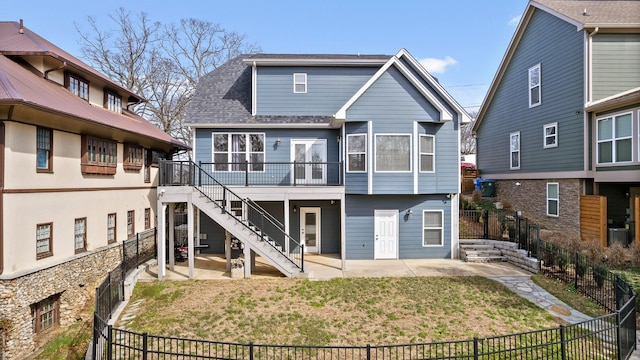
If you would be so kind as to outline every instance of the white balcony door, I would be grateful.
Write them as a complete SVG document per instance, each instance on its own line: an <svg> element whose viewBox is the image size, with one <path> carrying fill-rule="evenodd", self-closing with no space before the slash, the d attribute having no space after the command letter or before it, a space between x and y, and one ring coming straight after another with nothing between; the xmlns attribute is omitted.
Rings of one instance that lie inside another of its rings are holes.
<svg viewBox="0 0 640 360"><path fill-rule="evenodd" d="M319 207L300 207L300 238L304 247L305 253L319 253L320 245L320 211L321 211Z"/></svg>
<svg viewBox="0 0 640 360"><path fill-rule="evenodd" d="M326 164L327 152L326 139L311 139L307 140L291 140L291 156L292 162L301 163L301 165L292 165L292 169L294 174L292 178L292 183L299 184L326 184Z"/></svg>

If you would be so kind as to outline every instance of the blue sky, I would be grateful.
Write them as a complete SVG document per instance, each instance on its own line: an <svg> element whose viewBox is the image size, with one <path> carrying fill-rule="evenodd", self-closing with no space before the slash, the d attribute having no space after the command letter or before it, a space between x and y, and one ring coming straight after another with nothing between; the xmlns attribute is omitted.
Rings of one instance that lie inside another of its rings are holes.
<svg viewBox="0 0 640 360"><path fill-rule="evenodd" d="M80 57L76 25L87 30L87 16L94 16L101 27L108 28L112 26L106 14L113 14L117 8L123 7L133 13L146 12L150 19L164 23L178 22L183 18L195 18L220 24L225 29L245 34L250 42L257 44L267 53L394 54L403 47L421 61L449 92L469 111L476 111L481 103L527 4L527 0L494 0L488 1L466 0L398 0L394 1L320 0L270 0L221 1L205 0L129 0L87 1L69 0L56 4L41 0L21 0L3 3L0 21L25 21L25 26L76 56Z"/></svg>

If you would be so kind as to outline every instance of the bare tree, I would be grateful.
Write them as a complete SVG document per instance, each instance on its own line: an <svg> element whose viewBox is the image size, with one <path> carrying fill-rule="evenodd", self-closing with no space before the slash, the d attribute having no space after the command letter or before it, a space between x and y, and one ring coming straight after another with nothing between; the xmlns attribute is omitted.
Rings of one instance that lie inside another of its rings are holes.
<svg viewBox="0 0 640 360"><path fill-rule="evenodd" d="M93 17L86 18L90 29L85 32L76 23L76 28L80 36L81 54L90 64L121 85L143 96L148 102L134 106L132 110L158 126L162 130L187 144L191 143L191 132L184 125L186 107L192 97L199 78L241 53L262 51L258 46L246 43L246 36L223 29L220 25L196 19L182 19L180 25L172 24L164 25L150 21L144 11L133 17L125 8L119 8L114 15L109 16L115 28L104 29L99 26Z"/></svg>
<svg viewBox="0 0 640 360"><path fill-rule="evenodd" d="M473 120L469 123L461 126L460 131L461 142L460 147L461 154L476 154L476 140L473 134L472 130L475 123L475 119L478 112L474 112L470 114Z"/></svg>

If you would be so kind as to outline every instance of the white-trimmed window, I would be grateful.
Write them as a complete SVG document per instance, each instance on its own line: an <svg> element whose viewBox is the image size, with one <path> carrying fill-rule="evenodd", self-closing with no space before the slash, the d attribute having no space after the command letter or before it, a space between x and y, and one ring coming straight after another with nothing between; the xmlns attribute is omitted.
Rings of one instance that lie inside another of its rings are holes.
<svg viewBox="0 0 640 360"><path fill-rule="evenodd" d="M75 219L74 226L74 239L75 253L80 253L86 251L86 218Z"/></svg>
<svg viewBox="0 0 640 360"><path fill-rule="evenodd" d="M538 64L528 69L529 99L529 108L537 106L541 104L541 69L540 64Z"/></svg>
<svg viewBox="0 0 640 360"><path fill-rule="evenodd" d="M632 161L633 136L632 133L632 113L627 113L623 114L602 118L597 120L597 164L606 164L628 162Z"/></svg>
<svg viewBox="0 0 640 360"><path fill-rule="evenodd" d="M117 214L113 213L112 214L108 214L107 221L107 239L109 244L117 242L116 241L116 215Z"/></svg>
<svg viewBox="0 0 640 360"><path fill-rule="evenodd" d="M520 168L520 132L515 132L510 134L510 169L515 170Z"/></svg>
<svg viewBox="0 0 640 360"><path fill-rule="evenodd" d="M547 183L547 216L559 217L559 183Z"/></svg>
<svg viewBox="0 0 640 360"><path fill-rule="evenodd" d="M348 134L347 137L347 172L366 172L367 152L367 134Z"/></svg>
<svg viewBox="0 0 640 360"><path fill-rule="evenodd" d="M443 220L443 211L439 210L423 210L423 232L422 243L424 247L431 246L443 246L443 227L444 229Z"/></svg>
<svg viewBox="0 0 640 360"><path fill-rule="evenodd" d="M375 172L411 172L411 135L407 134L375 134Z"/></svg>
<svg viewBox="0 0 640 360"><path fill-rule="evenodd" d="M294 73L293 76L293 92L296 93L307 93L307 74L305 73Z"/></svg>
<svg viewBox="0 0 640 360"><path fill-rule="evenodd" d="M544 139L544 143L543 147L546 148L558 147L558 126L557 122L549 124L544 125L543 133Z"/></svg>
<svg viewBox="0 0 640 360"><path fill-rule="evenodd" d="M420 142L419 146L420 156L420 172L435 172L435 136L431 135L420 135Z"/></svg>
<svg viewBox="0 0 640 360"><path fill-rule="evenodd" d="M249 171L264 171L265 149L264 143L266 135L258 133L213 133L213 159L215 171L245 171L247 160L249 163Z"/></svg>

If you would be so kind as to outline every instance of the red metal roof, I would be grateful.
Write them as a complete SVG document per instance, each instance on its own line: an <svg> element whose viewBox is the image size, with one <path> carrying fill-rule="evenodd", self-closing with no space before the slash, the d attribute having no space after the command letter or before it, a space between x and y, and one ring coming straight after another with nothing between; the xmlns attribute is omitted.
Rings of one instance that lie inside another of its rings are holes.
<svg viewBox="0 0 640 360"><path fill-rule="evenodd" d="M188 147L165 133L142 117L126 111L121 114L110 111L102 107L93 105L86 101L72 94L64 87L38 76L5 56L0 56L0 104L17 105L24 105L74 117L96 124L118 129L137 134L184 149Z"/></svg>
<svg viewBox="0 0 640 360"><path fill-rule="evenodd" d="M65 62L81 72L89 74L96 77L129 95L138 99L145 100L139 95L134 93L130 90L116 83L101 73L72 55L25 27L24 26L21 34L20 29L20 24L17 22L0 22L0 54L9 55L34 55L49 56Z"/></svg>

